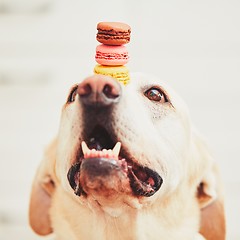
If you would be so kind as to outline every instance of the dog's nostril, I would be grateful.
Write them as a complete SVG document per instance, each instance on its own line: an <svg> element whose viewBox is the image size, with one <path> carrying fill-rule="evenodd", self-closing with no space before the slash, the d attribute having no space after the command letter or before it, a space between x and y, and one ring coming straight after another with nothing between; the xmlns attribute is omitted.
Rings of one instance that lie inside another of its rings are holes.
<svg viewBox="0 0 240 240"><path fill-rule="evenodd" d="M85 97L89 96L92 92L92 88L90 84L86 84L78 88L78 93L81 97Z"/></svg>
<svg viewBox="0 0 240 240"><path fill-rule="evenodd" d="M103 89L103 92L106 97L111 99L115 99L115 98L119 97L119 93L118 95L116 91L115 92L113 87L114 86L112 86L108 84L106 84Z"/></svg>

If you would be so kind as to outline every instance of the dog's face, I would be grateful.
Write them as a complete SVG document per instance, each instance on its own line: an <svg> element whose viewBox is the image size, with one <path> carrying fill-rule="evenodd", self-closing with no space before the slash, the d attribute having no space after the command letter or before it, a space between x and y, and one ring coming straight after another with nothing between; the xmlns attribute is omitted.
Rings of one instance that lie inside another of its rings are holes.
<svg viewBox="0 0 240 240"><path fill-rule="evenodd" d="M140 74L131 75L131 83L126 86L120 86L117 82L113 85L109 96L101 100L101 89L96 90L97 86L91 86L101 81L104 85L112 84L108 77L97 75L89 78L77 86L73 87L63 108L61 123L58 139L57 164L57 174L66 191L83 202L89 199L96 201L104 208L114 208L126 204L134 207L138 207L145 202L151 201L156 198L165 197L172 193L183 180L183 175L189 170L185 168L192 165L186 163L189 158L191 131L187 111L181 99L168 87L157 79ZM99 100L96 96L96 91L100 91ZM95 92L91 97L89 91Z"/></svg>
<svg viewBox="0 0 240 240"><path fill-rule="evenodd" d="M119 231L126 232L125 239L138 239L137 235L150 236L149 239L155 239L151 233L150 225L155 229L156 237L160 236L164 239L179 239L179 233L185 232L181 239L193 239L193 235L199 232L200 210L216 199L216 195L218 190L216 178L217 174L207 147L192 126L184 103L172 89L154 77L141 74L132 74L130 84L126 86L121 85L115 80L109 77L101 75L91 76L72 88L63 107L59 133L56 139L49 147L36 175L33 185L30 206L30 224L37 233L43 235L50 234L53 230L64 239L69 239L69 234L74 234L77 239L97 239L86 221L102 222L95 234L99 235L102 231L101 239L112 239ZM225 239L218 236L224 236L224 217L221 199L203 211L202 218L203 227L200 231L210 239ZM208 219L220 219L217 229L212 230L212 225ZM116 220L119 225L115 226Z"/></svg>

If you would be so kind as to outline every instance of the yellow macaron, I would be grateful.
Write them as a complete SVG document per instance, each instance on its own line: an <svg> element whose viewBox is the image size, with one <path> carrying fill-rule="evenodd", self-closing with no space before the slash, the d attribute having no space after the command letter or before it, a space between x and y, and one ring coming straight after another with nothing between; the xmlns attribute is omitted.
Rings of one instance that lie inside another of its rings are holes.
<svg viewBox="0 0 240 240"><path fill-rule="evenodd" d="M124 85L128 84L130 79L129 75L129 71L127 67L123 66L110 66L100 65L96 65L94 69L94 73L97 74L107 75L112 77L116 79L120 82L124 84Z"/></svg>

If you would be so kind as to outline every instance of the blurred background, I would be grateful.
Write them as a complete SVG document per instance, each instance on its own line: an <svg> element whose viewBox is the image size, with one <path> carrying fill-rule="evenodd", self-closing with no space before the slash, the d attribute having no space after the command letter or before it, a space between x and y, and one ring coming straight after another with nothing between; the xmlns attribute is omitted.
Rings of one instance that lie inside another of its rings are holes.
<svg viewBox="0 0 240 240"><path fill-rule="evenodd" d="M95 39L97 23L101 21L120 21L128 23L132 28L131 43L127 45L132 57L128 66L131 71L142 71L157 75L171 85L183 98L189 107L192 118L196 126L205 137L221 169L226 193L226 208L229 240L240 239L240 162L239 155L240 145L239 136L240 110L239 106L240 76L240 0L203 0L199 1L181 0L124 0L120 1L110 0L97 1L65 0L0 0L0 157L0 240L14 239L23 240L43 239L34 234L28 226L27 213L30 189L33 176L42 156L43 151L47 144L57 133L61 109L71 85L92 74L95 63L94 56L97 43Z"/></svg>

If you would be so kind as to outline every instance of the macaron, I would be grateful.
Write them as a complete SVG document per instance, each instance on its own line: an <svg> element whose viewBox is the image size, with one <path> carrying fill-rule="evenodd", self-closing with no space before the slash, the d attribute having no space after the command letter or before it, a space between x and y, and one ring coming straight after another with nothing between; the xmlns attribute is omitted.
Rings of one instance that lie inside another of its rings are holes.
<svg viewBox="0 0 240 240"><path fill-rule="evenodd" d="M94 73L97 74L107 75L112 77L121 82L125 85L129 83L130 78L129 75L129 71L127 67L123 66L112 66L96 65L94 69Z"/></svg>
<svg viewBox="0 0 240 240"><path fill-rule="evenodd" d="M126 44L130 42L130 38L131 30L130 26L124 23L118 22L100 22L99 24L98 22L97 28L98 32L96 37L98 42L108 45L121 45Z"/></svg>
<svg viewBox="0 0 240 240"><path fill-rule="evenodd" d="M122 45L118 46L112 46L101 44L96 47L96 53L95 58L96 62L102 65L115 66L124 65L128 62L129 58L128 51L126 47Z"/></svg>

